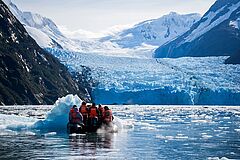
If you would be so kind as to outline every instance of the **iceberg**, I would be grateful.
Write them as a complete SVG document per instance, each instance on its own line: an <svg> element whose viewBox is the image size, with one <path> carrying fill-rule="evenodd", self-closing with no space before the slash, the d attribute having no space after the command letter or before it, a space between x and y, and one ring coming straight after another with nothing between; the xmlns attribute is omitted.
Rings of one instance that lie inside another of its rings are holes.
<svg viewBox="0 0 240 160"><path fill-rule="evenodd" d="M33 124L32 128L35 129L43 131L52 132L66 132L66 127L68 122L68 118L70 109L73 105L77 105L78 107L81 105L82 101L77 95L73 95L71 94L64 97L60 98L55 102L54 107L51 111L48 112L45 119L44 120L40 120Z"/></svg>

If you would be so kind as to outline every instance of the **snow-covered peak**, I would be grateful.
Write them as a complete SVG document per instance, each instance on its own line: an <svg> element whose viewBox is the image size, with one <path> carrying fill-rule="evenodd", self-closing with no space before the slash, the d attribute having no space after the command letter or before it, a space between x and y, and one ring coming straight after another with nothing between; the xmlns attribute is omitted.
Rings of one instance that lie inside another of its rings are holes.
<svg viewBox="0 0 240 160"><path fill-rule="evenodd" d="M209 11L202 17L201 22L195 29L191 31L191 35L190 33L186 38L185 36L185 42L190 42L194 40L199 37L205 33L209 31L224 21L230 18L231 14L235 11L240 7L240 1L236 2L233 1L235 0L231 0L227 3L222 3L225 1L221 0L218 0L213 7L211 7ZM217 6L218 6L218 8L214 7Z"/></svg>
<svg viewBox="0 0 240 160"><path fill-rule="evenodd" d="M48 27L55 30L59 30L58 29L55 23L51 20L49 18L43 17L42 16L38 14L34 14L30 12L23 12L23 13L22 17L23 16L25 20L25 24L26 22L29 26L33 27L38 28Z"/></svg>
<svg viewBox="0 0 240 160"><path fill-rule="evenodd" d="M122 31L113 36L110 36L106 38L103 39L105 40L109 40L116 43L121 46L125 48L133 48L139 46L140 46L144 43L145 44L156 46L159 46L175 38L190 29L191 26L200 19L200 15L195 13L191 14L181 15L175 12L171 12L170 14L162 16L161 18L144 21L135 25L131 28Z"/></svg>
<svg viewBox="0 0 240 160"><path fill-rule="evenodd" d="M170 57L172 58L188 56L230 56L235 53L238 53L240 41L239 38L240 33L239 28L240 6L240 0L217 0L204 15L201 19L190 28L190 30L185 33L177 38L159 47L155 52L155 57Z"/></svg>
<svg viewBox="0 0 240 160"><path fill-rule="evenodd" d="M179 14L175 12L170 12L170 13L161 17L157 19L148 20L135 25L133 28L136 27L142 27L142 25L150 25L154 26L163 25L168 26L172 25L181 26L179 25L187 26L185 25L190 26L195 22L200 19L201 15L196 13L189 14L183 15Z"/></svg>
<svg viewBox="0 0 240 160"><path fill-rule="evenodd" d="M35 13L22 11L13 3L9 0L4 0L4 1L8 6L11 11L24 26L27 31L42 48L46 48L50 47L54 48L55 47L67 49L67 50L80 51L78 45L69 39L64 36L59 30L57 26L51 19L47 18Z"/></svg>
<svg viewBox="0 0 240 160"><path fill-rule="evenodd" d="M73 51L85 52L97 50L102 50L106 49L107 50L110 48L114 48L113 46L105 45L98 42L91 41L87 41L73 40L67 37L60 31L58 27L51 19L44 17L39 14L28 12L21 11L17 6L9 1L5 0L8 6L12 12L23 25L28 32L42 48L62 48L66 50ZM103 49L100 49L101 45Z"/></svg>
<svg viewBox="0 0 240 160"><path fill-rule="evenodd" d="M50 19L42 16L36 13L28 12L21 11L15 4L10 1L12 0L4 0L8 3L6 3L10 9L20 22L26 26L33 27L37 29L44 30L47 32L52 34L56 36L63 36L59 30L56 24Z"/></svg>

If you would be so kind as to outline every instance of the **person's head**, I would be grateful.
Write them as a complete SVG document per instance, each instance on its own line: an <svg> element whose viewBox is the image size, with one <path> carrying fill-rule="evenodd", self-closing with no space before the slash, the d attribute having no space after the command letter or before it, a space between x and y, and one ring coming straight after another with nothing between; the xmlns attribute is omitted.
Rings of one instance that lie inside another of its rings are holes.
<svg viewBox="0 0 240 160"><path fill-rule="evenodd" d="M94 103L92 103L92 106L95 107L97 105Z"/></svg>
<svg viewBox="0 0 240 160"><path fill-rule="evenodd" d="M72 108L77 108L76 104L75 106L74 104Z"/></svg>
<svg viewBox="0 0 240 160"><path fill-rule="evenodd" d="M82 105L86 105L86 101L85 103L83 100Z"/></svg>
<svg viewBox="0 0 240 160"><path fill-rule="evenodd" d="M104 110L109 110L108 106L104 106Z"/></svg>
<svg viewBox="0 0 240 160"><path fill-rule="evenodd" d="M103 105L99 104L98 107L101 108L102 106Z"/></svg>

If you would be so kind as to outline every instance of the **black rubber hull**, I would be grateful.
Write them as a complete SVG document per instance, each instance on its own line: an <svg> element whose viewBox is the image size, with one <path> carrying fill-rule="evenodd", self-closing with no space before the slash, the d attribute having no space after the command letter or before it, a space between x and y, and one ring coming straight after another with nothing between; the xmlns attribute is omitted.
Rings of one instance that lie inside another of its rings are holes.
<svg viewBox="0 0 240 160"><path fill-rule="evenodd" d="M74 134L72 133L80 134L87 133L96 132L101 126L102 125L91 126L87 126L76 124L72 124L68 123L67 126L67 130L68 134Z"/></svg>

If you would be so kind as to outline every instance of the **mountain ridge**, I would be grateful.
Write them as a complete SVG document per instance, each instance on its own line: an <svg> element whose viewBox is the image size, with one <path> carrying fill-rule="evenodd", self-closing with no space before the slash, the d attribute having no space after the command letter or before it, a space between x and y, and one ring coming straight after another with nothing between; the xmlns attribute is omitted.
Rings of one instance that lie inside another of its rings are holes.
<svg viewBox="0 0 240 160"><path fill-rule="evenodd" d="M0 103L3 105L10 105L17 104L21 105L26 104L52 104L56 101L58 97L64 96L67 94L78 94L80 97L85 98L85 92L83 88L72 79L65 66L60 63L57 58L54 57L42 49L27 32L23 26L2 1L0 1L0 60Z"/></svg>
<svg viewBox="0 0 240 160"><path fill-rule="evenodd" d="M105 41L108 40L117 44L124 48L133 48L139 46L140 46L145 43L145 44L149 45L158 46L163 44L170 40L171 40L182 34L190 28L193 24L194 23L200 19L200 14L194 13L187 14L183 15L181 15L175 12L170 12L170 13L161 17L160 18L147 20L134 25L133 27L124 30L112 36L108 36L101 39L101 41Z"/></svg>
<svg viewBox="0 0 240 160"><path fill-rule="evenodd" d="M178 38L159 47L155 52L155 58L163 58L165 57L172 58L188 56L230 56L238 50L240 45L240 31L231 25L231 21L236 21L240 16L240 2L236 0L232 0L228 1L224 0L219 0L215 2L199 21L192 26L191 29Z"/></svg>

